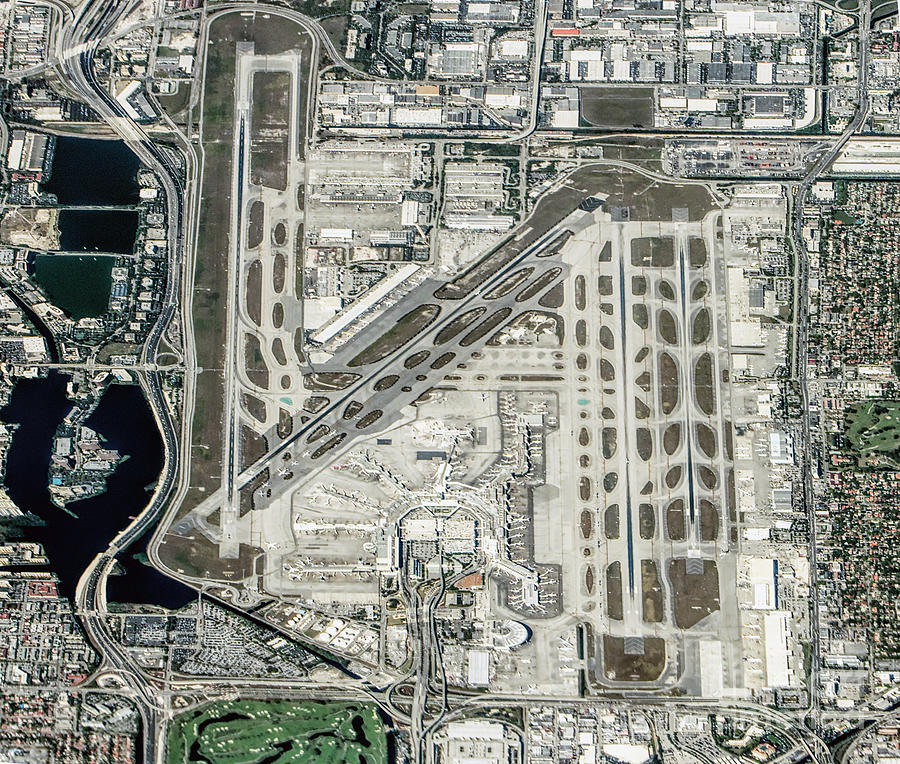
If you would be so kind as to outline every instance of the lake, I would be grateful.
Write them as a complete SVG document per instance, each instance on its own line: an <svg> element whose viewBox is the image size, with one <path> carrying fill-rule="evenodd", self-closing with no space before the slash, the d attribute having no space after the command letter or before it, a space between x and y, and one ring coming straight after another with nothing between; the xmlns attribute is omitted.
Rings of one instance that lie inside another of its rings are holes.
<svg viewBox="0 0 900 764"><path fill-rule="evenodd" d="M129 205L139 203L139 189L136 177L141 162L123 141L57 136L49 182L42 184L42 191L56 195L59 205Z"/></svg>
<svg viewBox="0 0 900 764"><path fill-rule="evenodd" d="M55 254L35 254L33 262L34 272L33 281L43 289L52 303L63 310L76 321L82 318L103 316L108 311L112 279L111 272L117 258L105 256L90 256Z"/></svg>
<svg viewBox="0 0 900 764"><path fill-rule="evenodd" d="M47 486L52 440L57 427L73 404L66 397L67 376L53 370L45 379L22 379L16 384L10 402L0 413L0 418L8 424L19 424L12 438L6 465L5 485L11 499L21 508L37 516L43 525L23 527L24 539L43 544L54 572L59 576L61 594L73 598L79 578L91 560L147 505L163 464L162 441L151 411L139 386L112 384L85 423L104 437L108 447L127 457L107 480L107 491L99 496L68 504L71 515L52 504ZM138 561L132 555L140 552L147 539L143 539L137 545L118 556L126 574L109 578L108 596L111 601L136 602L178 608L196 598L194 591Z"/></svg>

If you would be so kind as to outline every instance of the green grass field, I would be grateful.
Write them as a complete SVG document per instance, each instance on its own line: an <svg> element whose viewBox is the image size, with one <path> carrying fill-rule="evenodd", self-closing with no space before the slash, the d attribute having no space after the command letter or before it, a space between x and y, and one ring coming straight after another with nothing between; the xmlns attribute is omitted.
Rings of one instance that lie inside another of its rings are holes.
<svg viewBox="0 0 900 764"><path fill-rule="evenodd" d="M871 400L857 403L846 408L845 435L848 446L860 465L877 466L897 466L900 462L900 401Z"/></svg>
<svg viewBox="0 0 900 764"><path fill-rule="evenodd" d="M388 757L385 730L374 706L370 704L270 701L219 701L182 714L174 719L167 733L166 764L260 764L383 764Z"/></svg>

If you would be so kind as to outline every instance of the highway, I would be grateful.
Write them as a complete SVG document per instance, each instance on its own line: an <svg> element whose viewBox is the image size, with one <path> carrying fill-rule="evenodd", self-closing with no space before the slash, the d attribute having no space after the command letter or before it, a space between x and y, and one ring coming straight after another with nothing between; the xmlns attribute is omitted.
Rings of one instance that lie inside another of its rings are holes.
<svg viewBox="0 0 900 764"><path fill-rule="evenodd" d="M137 376L150 404L164 440L164 463L160 479L147 507L111 541L106 552L96 557L81 576L76 593L76 607L89 637L103 659L94 676L114 670L130 690L143 722L143 761L149 763L163 760L164 720L171 714L166 704L159 702L171 693L141 671L105 629L105 581L116 560L114 556L138 540L158 522L165 507L179 504L170 500L176 480L182 496L187 484L186 465L179 459L179 440L158 373L168 368L155 363L160 343L173 317L181 311L185 338L185 371L191 385L195 367L190 306L194 247L184 245L194 237L198 194L186 192L199 178L197 155L186 136L180 135L186 167L179 167L168 152L156 145L138 124L133 122L97 81L93 69L93 57L103 39L112 31L117 19L131 11L136 3L113 4L99 0L91 0L59 32L58 52L59 68L65 83L79 98L91 104L148 167L154 168L166 194L168 237L170 247L168 275L162 310L147 338L139 365L131 369ZM299 14L265 6L266 11L295 19ZM215 15L246 10L246 6L235 6ZM352 694L356 698L366 690L356 685ZM190 427L181 433L189 447ZM396 713L401 710L373 697ZM328 38L319 27L316 39ZM181 277L183 267L186 273L183 293ZM187 202L190 213L186 220L184 206ZM153 560L155 546L147 548ZM313 694L322 695L321 687Z"/></svg>
<svg viewBox="0 0 900 764"><path fill-rule="evenodd" d="M863 125L868 115L868 57L872 7L870 0L861 0L859 11L860 36L857 92L858 102L857 112L835 144L812 165L798 185L794 196L790 231L795 260L793 347L792 379L798 387L802 404L801 421L797 432L803 472L803 499L807 517L809 540L811 662L809 681L809 698L808 719L818 734L821 729L819 683L820 656L819 615L817 568L817 522L815 497L813 489L814 451L810 428L811 413L808 380L808 341L809 329L808 292L809 260L802 234L803 211L809 190L818 177L832 164L848 141ZM831 754L823 744L815 750L820 759L813 757L814 761L831 762Z"/></svg>
<svg viewBox="0 0 900 764"><path fill-rule="evenodd" d="M135 694L144 725L143 762L157 762L162 756L158 731L164 728L153 688L144 674L132 664L126 653L108 634L103 623L105 607L105 579L114 563L115 555L135 542L157 522L174 485L178 461L177 434L155 365L157 352L164 333L180 306L179 283L183 246L183 211L184 187L181 168L132 121L96 80L93 68L93 57L100 41L112 28L119 15L130 11L135 3L108 3L101 0L89 0L59 33L60 71L67 86L101 115L146 165L154 169L163 187L166 199L169 253L166 288L160 313L145 342L138 376L163 437L163 467L160 479L147 507L111 541L106 553L98 555L82 576L76 591L76 609L83 619L87 634L103 658L101 666L115 669Z"/></svg>

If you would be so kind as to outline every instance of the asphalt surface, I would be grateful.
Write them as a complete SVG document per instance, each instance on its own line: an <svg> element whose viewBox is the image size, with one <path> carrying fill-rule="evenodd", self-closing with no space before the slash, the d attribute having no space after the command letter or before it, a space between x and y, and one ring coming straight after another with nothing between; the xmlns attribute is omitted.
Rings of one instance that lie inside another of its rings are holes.
<svg viewBox="0 0 900 764"><path fill-rule="evenodd" d="M442 311L434 322L380 362L350 369L342 362L344 357L355 355L365 343L361 338L342 354L342 358L317 370L339 370L360 373L362 378L332 396L329 404L269 453L241 473L238 480L243 487L252 483L269 470L267 490L272 494L262 498L271 500L296 487L301 478L326 466L325 454L316 455L318 448L335 437L344 436L340 446L328 452L329 458L347 449L354 439L366 436L367 431L383 427L401 418L403 409L433 387L438 386L456 363L462 362L486 343L496 330L489 331L466 347L461 344L468 333L503 308L512 308L510 320L521 312L538 309L540 297L565 276L564 272L531 299L517 302L515 297L523 290L517 289L504 297L491 300L485 296L515 270L535 261L539 267L527 284L537 280L541 274L558 265L554 257L539 259L535 257L566 226L564 220L461 300L436 300L433 294L444 282L426 281L412 294L407 296L391 313L402 315L418 305L438 304ZM456 318L482 305L486 310L482 317L444 344L436 347L435 336ZM401 361L422 350L430 351L429 359L408 370ZM395 373L400 379L387 390L375 390L375 382ZM448 366L432 369L430 363L448 351L456 355ZM345 419L343 415L350 401L361 403L363 407L351 420ZM381 418L366 427L360 427L360 421L373 411L382 411ZM309 444L308 437L323 425L329 428L329 433ZM379 324L383 326L392 324L392 314L387 314Z"/></svg>
<svg viewBox="0 0 900 764"><path fill-rule="evenodd" d="M164 437L165 464L160 483L148 508L110 544L109 550L94 561L79 584L78 605L90 637L104 657L104 665L115 668L142 701L138 704L147 730L160 728L161 714L155 689L106 632L102 622L104 580L115 555L136 540L155 523L171 492L179 469L178 440L154 365L162 335L178 309L179 280L183 249L183 184L180 167L124 115L120 107L105 92L93 74L92 59L99 41L111 30L116 17L132 9L134 2L112 4L99 0L90 0L60 35L58 48L62 53L58 65L69 86L114 124L118 132L148 165L155 168L163 181L169 206L170 265L163 310L150 333L142 359L140 378ZM394 369L400 359L429 346L434 334L454 317L484 302L485 285L478 293L456 304L456 310L444 312L438 322L375 369L365 369L361 380L343 392L302 430L281 446L272 459L297 444L317 426L325 423L336 433L346 433L346 446L357 433L354 423L374 408L384 411L380 425L398 417L400 409L430 387L447 372ZM799 254L798 292L806 281L807 266L800 230L803 201L816 177L830 164L864 121L867 111L865 45L861 45L860 104L857 115L834 146L809 171L797 189L792 232ZM805 404L809 404L806 383L806 309L802 299L796 302L803 306L798 316L798 354L794 366ZM401 400L395 393L380 394L369 389L373 382L391 372L402 375L396 389L410 382L411 392ZM750 706L745 711L788 726L799 739L810 740L808 733L798 730L796 717ZM162 756L155 734L145 734L144 761L156 761ZM340 416L347 402L357 399L365 405L358 418L348 424ZM524 703L521 699L494 693L475 700L463 699L462 703ZM488 283L494 284L531 256L539 245L534 245ZM308 453L299 455L297 474L316 469L316 460ZM460 353L456 362L479 347L476 343L464 350L456 340L440 350ZM242 476L249 482L268 464L258 464ZM294 478L270 482L272 490L285 490ZM861 12L867 36L871 8L866 4ZM423 650L421 660L435 668L433 651ZM337 60L341 59L320 28L317 32ZM808 453L809 431L808 420L804 426L804 451ZM807 485L807 508L813 513L811 486ZM817 747L818 762L829 760ZM494 310L504 305L497 300L490 305ZM645 705L657 702L643 697L640 702ZM421 372L426 380L414 379ZM270 12L270 6L258 6Z"/></svg>

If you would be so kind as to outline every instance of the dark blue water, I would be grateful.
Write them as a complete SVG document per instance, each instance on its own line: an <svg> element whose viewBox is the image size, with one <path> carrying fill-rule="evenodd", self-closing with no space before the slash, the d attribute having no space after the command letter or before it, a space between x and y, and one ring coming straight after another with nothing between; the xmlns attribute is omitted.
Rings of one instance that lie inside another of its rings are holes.
<svg viewBox="0 0 900 764"><path fill-rule="evenodd" d="M123 141L67 137L61 136L56 138L56 145L49 182L42 184L42 191L56 195L59 204L86 205L125 205L136 204L139 200L139 190L136 178L140 163L137 157Z"/></svg>
<svg viewBox="0 0 900 764"><path fill-rule="evenodd" d="M109 447L128 457L107 480L107 491L99 496L68 504L75 517L52 504L47 486L52 440L57 427L72 405L66 396L67 377L54 370L47 378L22 380L17 383L9 403L0 413L3 422L20 425L15 431L7 457L5 483L10 497L20 508L33 514L44 522L41 526L24 528L24 539L43 543L53 569L60 578L61 593L73 598L78 580L89 563L147 504L162 467L162 442L151 411L140 388L133 385L111 385L85 423L104 437ZM180 607L196 597L193 591L132 558L129 550L119 556L127 574L110 578L108 597L113 601L141 602L175 608Z"/></svg>
<svg viewBox="0 0 900 764"><path fill-rule="evenodd" d="M59 213L60 249L64 251L83 252L107 252L121 254L130 254L134 252L139 219L138 212L133 210L107 209L100 210L94 209L61 209Z"/></svg>

